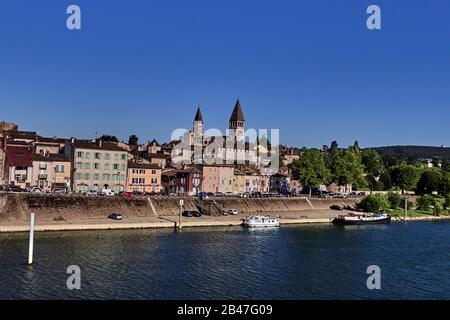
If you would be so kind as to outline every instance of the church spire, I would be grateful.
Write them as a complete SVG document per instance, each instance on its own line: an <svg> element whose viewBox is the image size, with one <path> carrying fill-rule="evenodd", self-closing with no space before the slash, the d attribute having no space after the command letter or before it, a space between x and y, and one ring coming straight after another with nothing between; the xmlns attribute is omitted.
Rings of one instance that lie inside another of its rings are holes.
<svg viewBox="0 0 450 320"><path fill-rule="evenodd" d="M203 122L202 116L201 114L200 107L198 107L195 117L194 122L197 121Z"/></svg>
<svg viewBox="0 0 450 320"><path fill-rule="evenodd" d="M240 103L239 98L238 98L235 105L234 109L230 118L230 122L235 122L239 121L240 122L244 122L245 120Z"/></svg>

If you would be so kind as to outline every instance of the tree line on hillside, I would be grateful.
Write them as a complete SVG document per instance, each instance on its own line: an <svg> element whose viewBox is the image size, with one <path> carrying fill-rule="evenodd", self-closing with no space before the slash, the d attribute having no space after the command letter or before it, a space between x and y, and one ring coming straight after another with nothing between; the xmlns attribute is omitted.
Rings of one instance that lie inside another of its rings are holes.
<svg viewBox="0 0 450 320"><path fill-rule="evenodd" d="M423 146L387 146L385 147L378 147L370 148L377 152L380 156L385 157L391 157L398 158L406 160L427 159L436 158L442 160L450 160L450 148L442 146L443 147Z"/></svg>
<svg viewBox="0 0 450 320"><path fill-rule="evenodd" d="M380 156L375 149L361 149L357 142L347 148L339 148L337 142L333 141L330 146L324 146L322 150L314 149L303 149L300 158L291 164L291 168L294 178L300 180L304 186L312 186L327 185L334 183L341 185L352 184L355 190L391 191L395 190L402 191L414 191L420 195L437 193L446 197L450 192L450 164L442 162L442 167L437 166L430 168L417 160L413 161L389 156Z"/></svg>

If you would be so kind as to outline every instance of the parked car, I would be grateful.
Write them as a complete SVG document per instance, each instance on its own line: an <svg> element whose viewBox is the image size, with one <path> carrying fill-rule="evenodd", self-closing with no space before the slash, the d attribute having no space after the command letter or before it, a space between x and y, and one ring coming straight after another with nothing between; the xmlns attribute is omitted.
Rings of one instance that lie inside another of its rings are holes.
<svg viewBox="0 0 450 320"><path fill-rule="evenodd" d="M342 211L343 209L344 208L338 205L333 205L329 207L331 208L329 209L333 210L337 210Z"/></svg>
<svg viewBox="0 0 450 320"><path fill-rule="evenodd" d="M57 194L63 194L67 192L66 189L62 188L54 188L52 191L52 193Z"/></svg>
<svg viewBox="0 0 450 320"><path fill-rule="evenodd" d="M192 215L195 217L200 217L203 215L198 211L192 211Z"/></svg>
<svg viewBox="0 0 450 320"><path fill-rule="evenodd" d="M12 192L26 192L26 190L21 188L22 187L14 186L8 186L8 187L7 191Z"/></svg>
<svg viewBox="0 0 450 320"><path fill-rule="evenodd" d="M119 195L126 199L130 199L132 198L134 193L130 192L123 192L119 193Z"/></svg>
<svg viewBox="0 0 450 320"><path fill-rule="evenodd" d="M122 214L120 213L113 213L108 216L109 219L118 220L122 220L123 218Z"/></svg>
<svg viewBox="0 0 450 320"><path fill-rule="evenodd" d="M38 193L44 193L44 190L40 189L42 188L36 187L31 187L29 191L29 192Z"/></svg>
<svg viewBox="0 0 450 320"><path fill-rule="evenodd" d="M182 216L188 217L192 217L193 216L193 212L192 211L188 211L186 210L182 212Z"/></svg>
<svg viewBox="0 0 450 320"><path fill-rule="evenodd" d="M199 191L198 196L200 199L204 199L209 197L208 194L209 193L204 192L200 192Z"/></svg>
<svg viewBox="0 0 450 320"><path fill-rule="evenodd" d="M229 209L225 212L228 213L225 215L238 215L238 211L234 209Z"/></svg>
<svg viewBox="0 0 450 320"><path fill-rule="evenodd" d="M112 189L105 189L107 188L104 189L100 192L104 195L110 196L114 196L115 195L114 191L110 190Z"/></svg>
<svg viewBox="0 0 450 320"><path fill-rule="evenodd" d="M97 196L98 194L98 192L94 190L90 190L92 191L88 191L86 194L86 195L91 196Z"/></svg>

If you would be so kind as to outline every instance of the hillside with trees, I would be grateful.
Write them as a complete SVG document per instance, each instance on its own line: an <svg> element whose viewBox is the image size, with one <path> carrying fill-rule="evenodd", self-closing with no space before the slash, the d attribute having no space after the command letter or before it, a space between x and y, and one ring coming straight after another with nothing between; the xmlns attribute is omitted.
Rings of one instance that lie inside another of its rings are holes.
<svg viewBox="0 0 450 320"><path fill-rule="evenodd" d="M446 147L420 146L387 146L383 147L378 147L368 148L376 151L380 156L385 157L393 157L403 159L412 159L416 160L421 159L430 159L437 158L441 160L450 160L450 148Z"/></svg>

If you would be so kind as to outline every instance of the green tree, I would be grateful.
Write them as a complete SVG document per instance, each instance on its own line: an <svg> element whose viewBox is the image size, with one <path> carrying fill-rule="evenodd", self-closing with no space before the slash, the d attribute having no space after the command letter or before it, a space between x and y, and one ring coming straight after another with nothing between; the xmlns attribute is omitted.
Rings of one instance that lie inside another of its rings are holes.
<svg viewBox="0 0 450 320"><path fill-rule="evenodd" d="M388 200L390 204L390 208L392 209L396 209L400 207L402 205L403 199L398 193L393 192L389 192L388 195Z"/></svg>
<svg viewBox="0 0 450 320"><path fill-rule="evenodd" d="M416 192L421 195L427 194L431 194L435 191L438 191L442 178L441 170L437 168L433 168L427 170L422 173L418 182Z"/></svg>
<svg viewBox="0 0 450 320"><path fill-rule="evenodd" d="M446 210L450 210L450 194L447 194L446 198L445 199L444 206Z"/></svg>
<svg viewBox="0 0 450 320"><path fill-rule="evenodd" d="M433 208L433 213L437 216L442 212L443 208L442 204L440 202L436 201L434 201Z"/></svg>
<svg viewBox="0 0 450 320"><path fill-rule="evenodd" d="M421 173L421 169L416 166L408 164L401 164L392 168L391 169L391 179L394 186L400 188L403 194L405 190L411 190L415 189Z"/></svg>
<svg viewBox="0 0 450 320"><path fill-rule="evenodd" d="M444 172L442 175L441 181L439 182L438 189L439 194L445 197L446 196L450 195L450 174Z"/></svg>
<svg viewBox="0 0 450 320"><path fill-rule="evenodd" d="M131 146L137 146L138 144L138 137L134 134L133 134L129 136L128 144Z"/></svg>
<svg viewBox="0 0 450 320"><path fill-rule="evenodd" d="M388 199L385 195L379 194L375 194L377 195L372 195L368 196L363 199L357 204L357 208L358 208L366 212L386 212L390 209L390 204Z"/></svg>
<svg viewBox="0 0 450 320"><path fill-rule="evenodd" d="M331 162L332 181L340 185L352 184L364 186L367 182L363 178L363 166L361 162L361 157L359 152L355 152L350 150L344 150L335 153L332 157Z"/></svg>
<svg viewBox="0 0 450 320"><path fill-rule="evenodd" d="M104 135L106 134L102 135L99 139L100 140L110 142L119 142L118 138L116 136L112 135Z"/></svg>
<svg viewBox="0 0 450 320"><path fill-rule="evenodd" d="M431 195L425 194L417 199L417 209L425 211L429 211L431 210L434 203L434 199Z"/></svg>
<svg viewBox="0 0 450 320"><path fill-rule="evenodd" d="M331 145L330 146L329 151L332 155L338 151L339 151L339 147L337 141L332 141Z"/></svg>
<svg viewBox="0 0 450 320"><path fill-rule="evenodd" d="M382 190L391 190L393 186L392 183L391 177L389 173L390 172L383 172L380 177L379 182L383 183L384 189Z"/></svg>
<svg viewBox="0 0 450 320"><path fill-rule="evenodd" d="M366 149L361 152L361 160L364 167L364 171L368 174L372 175L375 177L379 177L382 173L384 169L384 164L383 166L382 160L378 153L375 150L371 149Z"/></svg>
<svg viewBox="0 0 450 320"><path fill-rule="evenodd" d="M293 161L292 166L292 172L294 179L299 180L303 186L318 186L322 184L328 184L330 181L331 174L329 169L326 165L326 161L324 153L320 151L311 149L303 152L299 159ZM311 194L311 187L310 189L310 196Z"/></svg>

